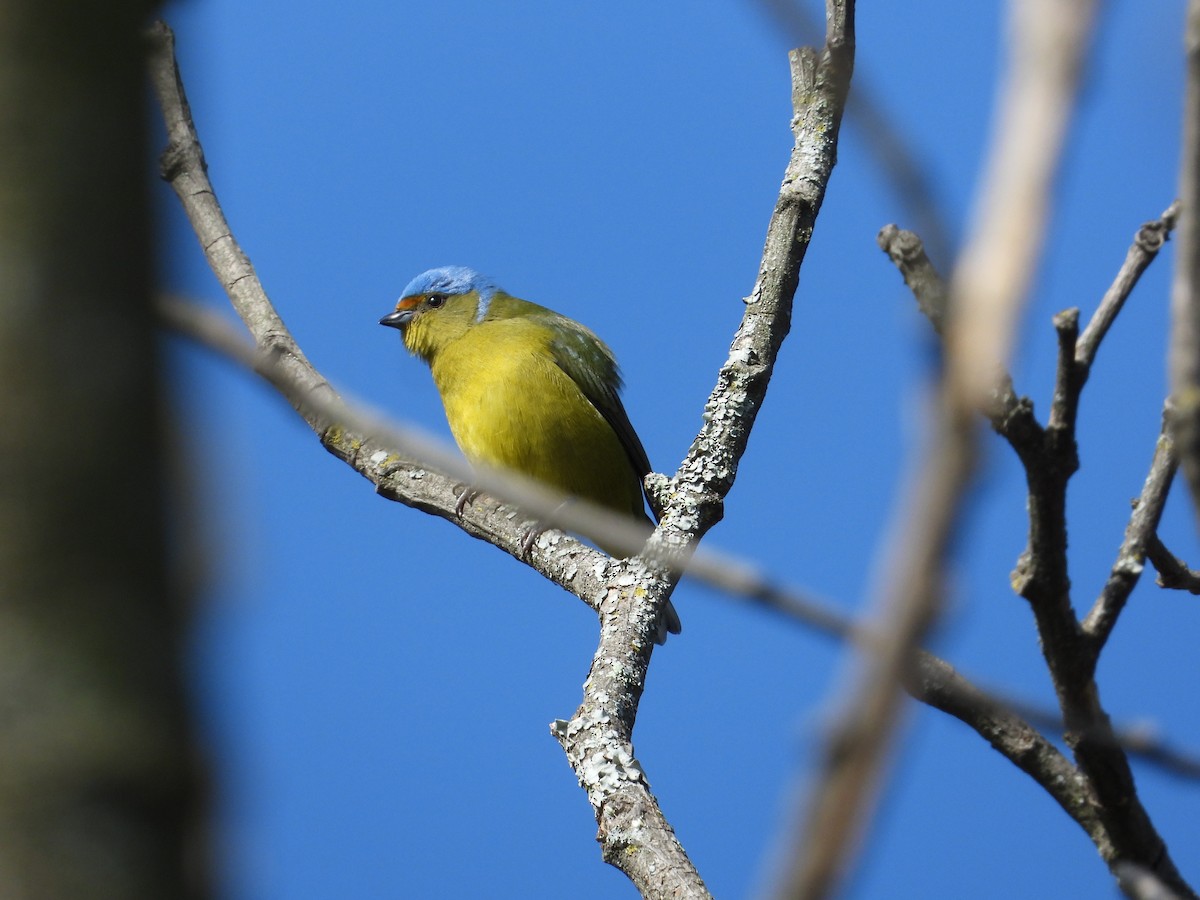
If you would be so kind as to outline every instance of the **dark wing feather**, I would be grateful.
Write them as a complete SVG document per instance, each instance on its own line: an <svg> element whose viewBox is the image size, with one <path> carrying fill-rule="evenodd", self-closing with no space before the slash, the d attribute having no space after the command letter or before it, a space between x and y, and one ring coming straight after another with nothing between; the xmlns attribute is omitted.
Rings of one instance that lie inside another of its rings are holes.
<svg viewBox="0 0 1200 900"><path fill-rule="evenodd" d="M555 333L550 349L557 364L580 388L587 398L606 420L615 432L640 479L651 471L647 454L630 421L619 396L621 381L614 356L607 346L591 331L569 319L554 314L552 320L547 322Z"/></svg>

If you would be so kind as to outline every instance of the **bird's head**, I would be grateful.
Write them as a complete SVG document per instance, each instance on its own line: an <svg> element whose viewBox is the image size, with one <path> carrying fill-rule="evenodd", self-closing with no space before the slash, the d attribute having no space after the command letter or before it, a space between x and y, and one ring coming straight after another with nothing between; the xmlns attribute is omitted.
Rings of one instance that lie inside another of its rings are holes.
<svg viewBox="0 0 1200 900"><path fill-rule="evenodd" d="M393 312L380 319L380 324L399 329L409 350L429 361L440 349L460 336L485 316L493 296L501 290L491 279L469 268L458 266L449 266L431 269L415 277L405 288Z"/></svg>

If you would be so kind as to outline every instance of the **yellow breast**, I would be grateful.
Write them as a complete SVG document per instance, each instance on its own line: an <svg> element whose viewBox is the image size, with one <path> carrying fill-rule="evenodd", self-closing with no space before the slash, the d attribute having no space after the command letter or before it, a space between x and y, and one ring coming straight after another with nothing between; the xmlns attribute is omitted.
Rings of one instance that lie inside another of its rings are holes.
<svg viewBox="0 0 1200 900"><path fill-rule="evenodd" d="M518 471L571 495L581 497L616 511L644 518L640 480L611 426L555 361L548 348L552 335L546 326L527 319L506 319L478 324L442 350L432 362L432 371L454 437L467 458Z"/></svg>

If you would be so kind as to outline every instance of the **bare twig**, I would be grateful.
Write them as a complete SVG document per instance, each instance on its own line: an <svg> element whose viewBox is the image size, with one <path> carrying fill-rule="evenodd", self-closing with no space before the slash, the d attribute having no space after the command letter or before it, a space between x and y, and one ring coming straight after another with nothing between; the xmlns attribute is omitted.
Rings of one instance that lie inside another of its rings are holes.
<svg viewBox="0 0 1200 900"><path fill-rule="evenodd" d="M1084 379L1094 360L1100 344L1144 271L1156 257L1176 226L1180 211L1180 201L1175 201L1155 220L1143 224L1136 234L1118 274L1105 294L1079 340L1076 349L1076 362L1084 371Z"/></svg>
<svg viewBox="0 0 1200 900"><path fill-rule="evenodd" d="M1014 574L1014 587L1032 600L1048 596L1050 603L1034 602L1042 634L1055 633L1048 659L1057 686L1082 683L1076 696L1095 696L1090 672L1096 658L1088 653L1070 607L1066 576L1065 481L1075 469L1074 429L1079 397L1097 347L1139 274L1153 257L1154 235L1165 238L1173 222L1170 208L1163 218L1141 230L1113 287L1106 295L1083 338L1076 342L1077 316L1072 310L1055 318L1060 347L1052 429L1044 429L1033 419L1031 403L1024 399L1017 405L1002 399L1013 396L1010 378L1002 375L1001 388L985 410L997 431L1007 437L1026 467L1030 488L1031 541ZM1141 747L1137 730L1116 733L1101 712L1075 717L1068 735L1074 746L1084 746L1084 754L1119 755L1122 747L1154 764L1189 777L1196 773L1195 760L1180 758L1164 747ZM1130 563L1138 537L1145 534L1145 522L1160 506L1164 472L1157 466L1149 479L1140 523L1131 526L1131 542L1114 572L1103 608L1113 612L1126 589L1132 589ZM1105 858L1112 862L1129 842L1111 840L1102 820L1100 830L1091 830L1097 822L1080 820ZM903 272L907 255L893 251L896 235L885 230L880 241ZM1061 719L1026 710L1025 715L1047 727L1059 728ZM1116 797L1122 788L1119 782L1108 784L1108 796ZM1118 758L1113 763L1116 772L1127 772L1127 764ZM1132 817L1136 823L1144 814L1135 802ZM1164 871L1168 878L1173 867L1166 858ZM1153 848L1153 836L1146 846Z"/></svg>
<svg viewBox="0 0 1200 900"><path fill-rule="evenodd" d="M1172 295L1172 324L1169 366L1174 413L1172 422L1181 464L1192 498L1194 511L1200 524L1200 0L1188 0L1186 38L1187 78L1183 117L1183 136L1179 181L1181 209Z"/></svg>
<svg viewBox="0 0 1200 900"><path fill-rule="evenodd" d="M918 304L919 309L928 319L938 335L943 335L949 298L947 286L925 253L922 239L914 232L887 225L877 234L877 243L901 273ZM981 408L994 430L1008 441L1022 458L1040 453L1045 432L1034 416L1032 401L1016 395L1010 375L1002 368L995 387Z"/></svg>
<svg viewBox="0 0 1200 900"><path fill-rule="evenodd" d="M922 240L917 233L899 228L893 224L885 225L877 235L877 243L898 268L922 311L940 337L943 333L948 300L948 291L944 281L928 257Z"/></svg>
<svg viewBox="0 0 1200 900"><path fill-rule="evenodd" d="M957 383L962 405L982 406L1002 434L1008 415L996 415L994 399L1012 391L1002 366L1019 316L1019 302L1031 281L1048 220L1048 202L1096 4L1061 0L1049 4L1020 0L1014 4L1014 52L1009 69L1009 82L978 225L952 281L948 341L951 388ZM1078 466L1074 431L1079 395L1099 342L1129 291L1122 283L1109 292L1079 347L1078 314L1074 309L1056 317L1060 359L1048 427L1028 427L1020 440L1010 440L1025 466L1029 487L1030 542L1013 575L1014 587L1031 602L1046 659L1067 725L1066 737L1095 801L1088 832L1110 866L1124 857L1148 865L1173 887L1187 890L1136 796L1124 754L1118 748L1093 679L1095 658L1072 609L1066 552L1066 484ZM1114 583L1103 609L1115 617L1125 588L1124 573ZM1148 259L1122 270L1131 284Z"/></svg>
<svg viewBox="0 0 1200 900"><path fill-rule="evenodd" d="M1028 286L1046 227L1048 199L1096 5L1091 0L1044 2L1020 0L1014 4L1017 43L1025 47L1012 69L1008 106L992 167L993 185L981 210L982 224L968 246L958 275L952 282L952 297L969 305L953 308L950 351L951 370L960 375L969 398L986 397L996 364L1003 359L1017 321L1017 307L1009 300ZM1066 725L1065 739L1096 795L1104 840L1092 839L1110 866L1123 859L1148 866L1176 890L1189 891L1138 798L1126 757L1117 747L1094 680L1095 659L1072 608L1067 564L1066 483L1077 466L1074 443L1075 393L1080 380L1064 358L1075 342L1073 323L1060 319L1060 369L1056 395L1068 401L1056 404L1041 456L1022 457L1029 486L1029 542L1013 576L1014 587L1029 601Z"/></svg>
<svg viewBox="0 0 1200 900"><path fill-rule="evenodd" d="M1147 543L1146 554L1158 573L1157 584L1163 588L1183 590L1195 595L1200 595L1200 572L1190 569L1187 563L1175 556L1163 543L1157 535L1153 535Z"/></svg>
<svg viewBox="0 0 1200 900"><path fill-rule="evenodd" d="M921 653L907 682L914 697L961 720L980 734L1000 753L1029 775L1094 839L1102 830L1098 817L1097 802L1085 778L1065 756L1010 705L995 705L992 697L980 691L940 660Z"/></svg>
<svg viewBox="0 0 1200 900"><path fill-rule="evenodd" d="M1144 567L1148 545L1155 534L1177 466L1173 443L1164 416L1164 429L1157 442L1152 463L1139 499L1135 503L1125 536L1108 578L1098 598L1081 625L1092 655L1097 658L1115 625L1118 617L1139 579Z"/></svg>

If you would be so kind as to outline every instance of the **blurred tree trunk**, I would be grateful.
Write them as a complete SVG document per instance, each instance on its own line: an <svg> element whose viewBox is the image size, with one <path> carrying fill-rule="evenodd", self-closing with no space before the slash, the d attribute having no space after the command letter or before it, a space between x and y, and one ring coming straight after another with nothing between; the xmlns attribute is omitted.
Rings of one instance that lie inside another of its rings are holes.
<svg viewBox="0 0 1200 900"><path fill-rule="evenodd" d="M180 599L169 583L159 359L153 326L145 89L141 32L154 6L147 0L88 0L73 4L5 0L0 17L0 409L4 412L0 444L0 898L184 898L203 894L195 838L197 768L186 716L181 659L183 618Z"/></svg>

